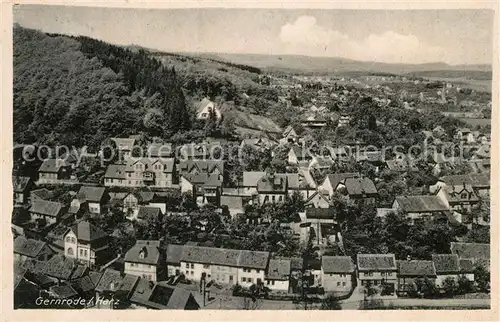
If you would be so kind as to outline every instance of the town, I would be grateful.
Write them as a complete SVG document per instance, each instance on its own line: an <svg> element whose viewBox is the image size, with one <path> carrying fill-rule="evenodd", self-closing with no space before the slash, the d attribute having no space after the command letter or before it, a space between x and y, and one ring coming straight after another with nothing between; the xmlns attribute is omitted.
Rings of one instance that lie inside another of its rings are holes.
<svg viewBox="0 0 500 322"><path fill-rule="evenodd" d="M139 131L126 107L101 122L106 131L93 132L91 115L83 126L53 127L44 141L31 139L51 117L38 119L15 134L14 149L12 230L14 249L14 303L16 308L195 309L364 309L388 306L414 307L443 306L489 308L490 276L490 199L491 93L471 86L409 74L364 73L317 75L284 72L254 72L251 67L206 60L219 73L252 73L251 87L244 90L228 78L225 85L188 77L182 66L190 59L154 53L127 51L85 38L76 40L18 28L14 32L32 42L82 42L83 53L114 51L114 57L135 57L145 68L160 69L177 84L176 77L186 77L184 95L172 89L169 103L187 107L168 116L169 128L165 129L156 108L148 109ZM19 107L30 101L19 88ZM82 123L86 112L75 112L75 120ZM27 55L18 44L20 62ZM154 95L144 104L155 105ZM20 121L27 117L14 110Z"/></svg>

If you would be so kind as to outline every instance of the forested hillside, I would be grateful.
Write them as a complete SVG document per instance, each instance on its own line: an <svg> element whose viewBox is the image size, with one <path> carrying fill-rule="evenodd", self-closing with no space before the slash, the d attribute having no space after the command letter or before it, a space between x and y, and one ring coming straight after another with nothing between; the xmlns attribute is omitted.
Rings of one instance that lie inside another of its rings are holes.
<svg viewBox="0 0 500 322"><path fill-rule="evenodd" d="M208 133L203 132L204 124L197 124L192 109L195 102L206 96L215 100L233 102L233 108L272 117L270 113L277 101L277 94L267 86L259 84L260 70L252 67L178 55L153 52L135 48L124 48L86 37L72 37L60 35L50 35L16 26L14 30L14 142L19 143L41 143L96 147L108 137L143 133L147 135L168 138L188 137L192 139L200 138Z"/></svg>

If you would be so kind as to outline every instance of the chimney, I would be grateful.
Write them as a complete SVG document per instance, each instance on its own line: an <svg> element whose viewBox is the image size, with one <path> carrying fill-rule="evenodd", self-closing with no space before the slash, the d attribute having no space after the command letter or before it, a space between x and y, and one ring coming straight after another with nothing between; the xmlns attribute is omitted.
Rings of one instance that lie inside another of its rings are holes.
<svg viewBox="0 0 500 322"><path fill-rule="evenodd" d="M407 255L407 261L411 261L411 255Z"/></svg>

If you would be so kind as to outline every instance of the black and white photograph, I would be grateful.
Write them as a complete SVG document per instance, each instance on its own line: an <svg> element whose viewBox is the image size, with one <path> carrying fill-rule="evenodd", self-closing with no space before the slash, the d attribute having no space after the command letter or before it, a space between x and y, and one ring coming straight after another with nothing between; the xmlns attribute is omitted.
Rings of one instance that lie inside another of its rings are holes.
<svg viewBox="0 0 500 322"><path fill-rule="evenodd" d="M13 201L3 214L9 219L13 249L4 245L4 253L13 253L13 310L298 310L469 310L490 310L492 306L492 265L498 264L498 249L492 249L495 202L490 199L491 171L492 127L495 86L493 69L496 59L495 9L434 9L208 8L162 8L19 4L12 7L12 136L11 162Z"/></svg>

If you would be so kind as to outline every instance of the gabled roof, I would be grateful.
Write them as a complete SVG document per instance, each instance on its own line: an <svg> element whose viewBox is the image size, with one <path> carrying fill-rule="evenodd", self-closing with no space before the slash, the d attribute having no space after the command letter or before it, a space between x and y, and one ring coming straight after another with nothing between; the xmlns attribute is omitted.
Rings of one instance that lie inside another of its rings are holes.
<svg viewBox="0 0 500 322"><path fill-rule="evenodd" d="M358 174L360 173L337 173L333 174L328 174L326 178L328 179L330 183L332 188L335 189L341 181L342 182L348 178L353 178L361 176Z"/></svg>
<svg viewBox="0 0 500 322"><path fill-rule="evenodd" d="M474 260L483 259L490 260L490 244L472 243L467 243L451 242L451 250L452 254L456 254L461 259L472 259Z"/></svg>
<svg viewBox="0 0 500 322"><path fill-rule="evenodd" d="M181 173L185 173L190 172L194 169L200 172L207 173L212 173L216 169L218 169L219 173L224 173L224 165L225 161L221 160L181 160L178 167Z"/></svg>
<svg viewBox="0 0 500 322"><path fill-rule="evenodd" d="M196 303L195 307L199 309L199 307L191 292L179 287L174 287L162 282L157 283L140 278L134 291L130 299L131 302L153 309L185 309L189 302Z"/></svg>
<svg viewBox="0 0 500 322"><path fill-rule="evenodd" d="M23 236L18 236L14 241L14 253L33 258L36 258L40 253L46 244L45 242L38 240L32 239L28 239Z"/></svg>
<svg viewBox="0 0 500 322"><path fill-rule="evenodd" d="M34 200L33 200L32 204L29 210L31 212L48 216L52 217L56 217L61 214L60 213L62 208L62 204L58 202L49 201L38 199Z"/></svg>
<svg viewBox="0 0 500 322"><path fill-rule="evenodd" d="M63 280L70 280L73 276L76 278L81 277L80 274L73 274L80 266L80 270L85 270L87 266L80 265L76 263L73 259L67 258L62 255L55 255L47 261L42 263L46 264L43 269L40 273L42 273L52 277L59 278Z"/></svg>
<svg viewBox="0 0 500 322"><path fill-rule="evenodd" d="M39 172L50 173L57 173L60 169L62 167L66 167L71 166L69 163L61 159L45 159L39 169Z"/></svg>
<svg viewBox="0 0 500 322"><path fill-rule="evenodd" d="M180 264L181 258L184 246L184 245L169 244L167 245L166 254L166 260L167 264L181 265Z"/></svg>
<svg viewBox="0 0 500 322"><path fill-rule="evenodd" d="M147 220L145 219L150 218L158 219L161 214L161 209L157 207L152 207L140 206L139 209L137 216L138 220L139 219Z"/></svg>
<svg viewBox="0 0 500 322"><path fill-rule="evenodd" d="M221 248L206 247L200 246L190 246L186 245L183 249L182 255L180 260L186 262L193 262L206 264L219 265L238 267L238 259L240 254L240 250L227 249Z"/></svg>
<svg viewBox="0 0 500 322"><path fill-rule="evenodd" d="M434 195L420 195L416 196L396 196L396 200L402 211L409 213L410 212L415 213L438 212L443 212L449 210L447 206L443 203L439 197Z"/></svg>
<svg viewBox="0 0 500 322"><path fill-rule="evenodd" d="M269 256L269 252L265 252L244 250L239 250L219 248L198 246L191 246L185 245L181 257L181 261L188 262L192 262L216 265L262 269L266 267Z"/></svg>
<svg viewBox="0 0 500 322"><path fill-rule="evenodd" d="M450 186L456 186L461 185L468 184L475 188L476 187L490 187L490 174L467 174L465 175L456 175L442 176L439 180L445 183Z"/></svg>
<svg viewBox="0 0 500 322"><path fill-rule="evenodd" d="M125 168L125 172L135 172L136 170L134 166L139 163L144 164L144 171L156 171L153 166L156 164L164 165L163 172L171 173L173 171L175 160L174 158L162 158L144 157L139 158L133 158L129 159Z"/></svg>
<svg viewBox="0 0 500 322"><path fill-rule="evenodd" d="M118 289L122 279L120 271L115 270L108 268L104 271L104 272L100 279L98 284L95 289L97 292L101 293L107 291L115 292Z"/></svg>
<svg viewBox="0 0 500 322"><path fill-rule="evenodd" d="M433 261L429 260L401 260L397 261L398 267L398 274L401 276L425 276L429 277L436 276L436 270Z"/></svg>
<svg viewBox="0 0 500 322"><path fill-rule="evenodd" d="M19 176L12 176L12 180L13 188L14 192L19 193L23 193L27 189L31 179L29 177Z"/></svg>
<svg viewBox="0 0 500 322"><path fill-rule="evenodd" d="M357 254L357 263L359 271L372 270L395 270L397 269L396 265L395 254Z"/></svg>
<svg viewBox="0 0 500 322"><path fill-rule="evenodd" d="M77 296L79 294L78 293L71 285L67 284L64 284L60 285L56 285L49 288L49 292L53 295L60 299L65 299Z"/></svg>
<svg viewBox="0 0 500 322"><path fill-rule="evenodd" d="M160 250L159 252L160 243L159 241L137 240L135 245L126 253L125 258L125 262L141 263L143 264L158 265L160 258Z"/></svg>
<svg viewBox="0 0 500 322"><path fill-rule="evenodd" d="M186 174L182 174L183 179L184 178L192 184L195 185L207 186L212 187L216 187L221 186L223 181L222 176L223 175L216 174L212 174L202 173L192 174L188 173Z"/></svg>
<svg viewBox="0 0 500 322"><path fill-rule="evenodd" d="M112 139L115 143L119 151L120 150L127 151L131 151L135 143L135 139L133 138L112 138L111 141Z"/></svg>
<svg viewBox="0 0 500 322"><path fill-rule="evenodd" d="M126 179L126 165L116 164L110 164L108 166L104 177L108 179L122 179L122 180Z"/></svg>
<svg viewBox="0 0 500 322"><path fill-rule="evenodd" d="M79 191L77 195L79 200L81 198L86 201L93 202L101 202L105 194L105 190L107 190L103 187L87 186L82 186Z"/></svg>
<svg viewBox="0 0 500 322"><path fill-rule="evenodd" d="M269 266L267 270L266 279L279 280L283 280L288 281L289 279L290 274L291 270L291 263L290 259L270 259L269 262Z"/></svg>
<svg viewBox="0 0 500 322"><path fill-rule="evenodd" d="M265 269L268 263L269 256L269 252L244 250L240 250L240 255L238 261L238 266L243 267L261 269Z"/></svg>
<svg viewBox="0 0 500 322"><path fill-rule="evenodd" d="M42 188L40 189L32 190L30 193L31 196L36 196L41 199L48 199L51 197L51 193L48 189L44 188Z"/></svg>
<svg viewBox="0 0 500 322"><path fill-rule="evenodd" d="M436 269L436 273L438 274L455 273L460 273L459 259L457 255L455 254L433 254L432 256L432 260Z"/></svg>
<svg viewBox="0 0 500 322"><path fill-rule="evenodd" d="M285 193L287 188L287 177L285 176L266 174L264 177L260 178L257 184L257 189L259 193L268 193L266 192L275 193Z"/></svg>
<svg viewBox="0 0 500 322"><path fill-rule="evenodd" d="M459 261L460 271L463 273L470 273L474 271L474 261L470 259L459 259Z"/></svg>
<svg viewBox="0 0 500 322"><path fill-rule="evenodd" d="M70 230L76 235L78 240L81 241L90 242L104 238L108 236L103 230L87 221L80 221L79 223L71 227Z"/></svg>
<svg viewBox="0 0 500 322"><path fill-rule="evenodd" d="M325 273L350 274L355 271L355 266L350 256L322 256L322 268Z"/></svg>
<svg viewBox="0 0 500 322"><path fill-rule="evenodd" d="M367 195L377 194L377 190L373 182L373 181L368 178L364 177L365 178L346 178L344 183L348 194L351 195L358 195L369 194Z"/></svg>
<svg viewBox="0 0 500 322"><path fill-rule="evenodd" d="M257 187L258 182L262 177L266 175L266 172L260 171L244 171L243 174L243 186L246 187Z"/></svg>
<svg viewBox="0 0 500 322"><path fill-rule="evenodd" d="M303 268L304 263L303 258L299 257L294 257L290 258L291 265L291 270L294 271L301 271Z"/></svg>
<svg viewBox="0 0 500 322"><path fill-rule="evenodd" d="M207 106L211 104L213 104L214 108L217 108L216 103L205 97L199 102L195 105L197 113L199 113Z"/></svg>
<svg viewBox="0 0 500 322"><path fill-rule="evenodd" d="M95 290L95 285L90 277L90 276L87 275L80 278L71 281L71 286L76 290L80 292L88 292L94 290Z"/></svg>

